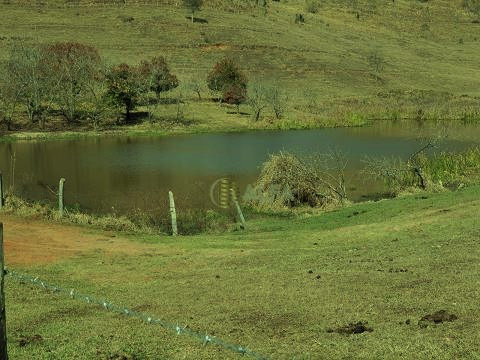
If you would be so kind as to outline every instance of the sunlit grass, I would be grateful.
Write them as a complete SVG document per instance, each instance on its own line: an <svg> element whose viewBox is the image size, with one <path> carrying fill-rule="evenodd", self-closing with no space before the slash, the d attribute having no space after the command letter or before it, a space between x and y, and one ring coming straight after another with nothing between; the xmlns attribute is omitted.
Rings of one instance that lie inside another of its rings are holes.
<svg viewBox="0 0 480 360"><path fill-rule="evenodd" d="M175 238L151 235L130 237L136 255L96 251L46 266L23 266L20 270L61 286L106 299L120 306L128 306L171 322L209 333L230 342L243 345L276 359L340 359L352 356L361 359L385 358L392 359L412 358L427 359L475 358L480 316L477 309L478 219L480 187L473 187L460 191L435 194L424 193L391 200L360 204L319 215L304 215L282 219L273 217L259 218L249 221L247 231L214 236L208 235ZM205 347L195 341L134 320L106 312L102 309L17 283L7 278L7 309L11 357L21 359L73 358L77 359L106 358L123 354L128 359L215 359L236 358L234 354L212 346ZM443 309L458 315L458 320L421 328L417 323L424 315ZM327 329L358 321L368 322L373 331L351 336L328 333ZM19 346L21 338L40 335L42 340Z"/></svg>

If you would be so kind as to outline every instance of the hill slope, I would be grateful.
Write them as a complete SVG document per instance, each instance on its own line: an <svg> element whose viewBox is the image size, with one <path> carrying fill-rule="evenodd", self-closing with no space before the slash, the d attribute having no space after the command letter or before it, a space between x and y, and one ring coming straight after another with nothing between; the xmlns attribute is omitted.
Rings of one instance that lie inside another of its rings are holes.
<svg viewBox="0 0 480 360"><path fill-rule="evenodd" d="M255 1L209 1L202 11L196 14L199 21L192 23L186 18L188 14L179 1L158 1L144 2L128 1L126 6L100 4L88 1L67 2L47 1L35 6L14 0L0 6L3 16L0 25L0 58L5 58L10 39L23 39L30 42L47 42L71 40L88 43L97 47L108 63L135 62L159 54L165 55L184 86L176 91L195 98L190 85L197 82L203 84L202 92L207 95L203 79L216 61L226 55L235 58L253 82L277 86L287 92L290 117L320 119L350 117L355 113L375 118L416 117L419 112L424 117L447 118L478 115L478 99L473 97L480 95L480 68L477 61L480 56L480 26L473 15L463 8L460 1L441 0L429 2L408 0L384 1L322 1L315 14L305 12L305 2L301 0L269 2L266 15L263 8L251 5ZM304 13L305 24L295 24L296 13Z"/></svg>

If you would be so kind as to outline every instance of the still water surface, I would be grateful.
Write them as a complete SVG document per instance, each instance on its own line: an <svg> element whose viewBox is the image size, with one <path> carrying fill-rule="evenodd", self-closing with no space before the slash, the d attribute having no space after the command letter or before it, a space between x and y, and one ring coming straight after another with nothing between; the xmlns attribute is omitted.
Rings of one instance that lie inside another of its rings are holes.
<svg viewBox="0 0 480 360"><path fill-rule="evenodd" d="M393 156L406 158L420 146L419 136L438 132L438 126L420 126L415 123L399 123L381 122L369 127L287 131L276 131L190 135L160 138L128 137L32 142L0 143L0 168L3 172L7 189L12 183L12 154L15 154L14 187L15 193L30 199L54 202L58 180L62 177L66 178L65 190L67 205L80 204L82 208L92 212L114 212L122 213L138 209L159 212L165 212L169 189L174 192L178 208L212 207L209 198L210 185L218 178L227 177L237 182L241 192L257 177L262 163L268 158L268 154L284 150L307 154L317 152L325 153L334 148L342 150L348 157L348 184L350 198L358 200L373 192L381 190L381 186L361 177L359 171L363 166L362 159L366 156ZM452 124L446 130L447 138L438 150L461 150L480 143L480 127Z"/></svg>

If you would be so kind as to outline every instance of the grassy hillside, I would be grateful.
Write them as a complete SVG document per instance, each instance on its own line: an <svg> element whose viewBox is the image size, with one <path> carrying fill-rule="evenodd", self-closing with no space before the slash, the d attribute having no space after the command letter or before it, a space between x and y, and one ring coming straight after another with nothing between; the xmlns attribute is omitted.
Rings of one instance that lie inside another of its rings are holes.
<svg viewBox="0 0 480 360"><path fill-rule="evenodd" d="M248 230L218 236L168 237L147 235L128 238L99 233L92 230L32 221L26 229L24 220L4 216L7 264L11 267L59 286L113 302L170 322L185 325L194 330L208 333L231 343L248 346L252 350L275 359L473 359L478 357L478 339L480 315L478 310L479 214L479 186L453 192L416 195L373 203L365 203L315 216L248 219ZM68 294L60 295L7 278L6 285L9 345L12 359L236 359L235 353L211 345L204 347L197 340L166 331L160 327L106 311L100 307L69 299ZM348 335L328 331L360 320L374 331ZM443 309L458 319L438 324L419 322L420 318Z"/></svg>
<svg viewBox="0 0 480 360"><path fill-rule="evenodd" d="M476 59L480 57L480 27L474 15L463 9L461 0L416 1L412 0L382 1L321 1L317 13L307 13L304 0L269 1L266 15L263 7L254 7L254 1L206 1L206 7L195 16L203 21L192 23L186 18L188 14L179 1L127 1L127 6L89 1L64 2L47 0L34 4L12 0L0 5L3 16L0 26L0 59L5 59L10 39L25 39L30 42L79 41L96 46L108 63L135 63L155 55L165 55L182 84L172 95L195 99L192 83L201 83L203 98L209 97L205 84L206 75L216 61L225 56L233 57L247 73L251 82L277 86L288 94L287 118L270 125L278 127L303 127L342 124L360 124L364 119L393 118L477 119L480 90L480 71ZM254 127L249 116L226 114L226 110L205 101L190 101L183 110L191 120L212 122L207 127L217 127L218 123L230 122L237 128ZM175 112L174 106L163 106L155 111L166 116ZM295 24L296 13L305 14L305 24ZM268 115L263 128L274 121L272 113ZM378 72L373 63L380 58Z"/></svg>

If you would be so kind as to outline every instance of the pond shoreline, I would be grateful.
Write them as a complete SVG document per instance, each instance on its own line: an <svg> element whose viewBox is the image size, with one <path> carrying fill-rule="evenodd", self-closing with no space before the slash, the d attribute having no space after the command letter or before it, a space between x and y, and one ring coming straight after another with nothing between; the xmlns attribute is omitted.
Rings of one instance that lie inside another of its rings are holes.
<svg viewBox="0 0 480 360"><path fill-rule="evenodd" d="M57 130L7 131L0 134L0 143L5 143L23 141L49 141L76 140L92 138L139 138L143 137L162 138L186 135L215 134L249 133L258 132L284 132L298 130L341 129L374 127L379 124L396 124L400 123L409 124L417 128L440 129L458 125L458 121L448 120L427 120L420 123L413 119L394 120L386 118L368 119L361 123L335 122L310 123L306 122L264 123L230 124L219 126L211 126L207 123L198 123L190 125L167 128L150 124L127 125L95 130L91 129L87 130L78 129L72 130ZM477 124L462 124L466 127Z"/></svg>
<svg viewBox="0 0 480 360"><path fill-rule="evenodd" d="M388 119L382 120L377 119L360 124L343 124L335 123L327 124L323 123L316 126L307 123L295 124L286 127L275 124L256 123L243 126L204 127L197 125L174 128L164 128L143 124L139 126L134 125L108 129L94 130L38 131L11 131L0 135L0 142L33 141L71 140L87 138L140 137L165 137L181 135L237 133L274 131L311 130L341 128L368 127L377 122L392 122Z"/></svg>

